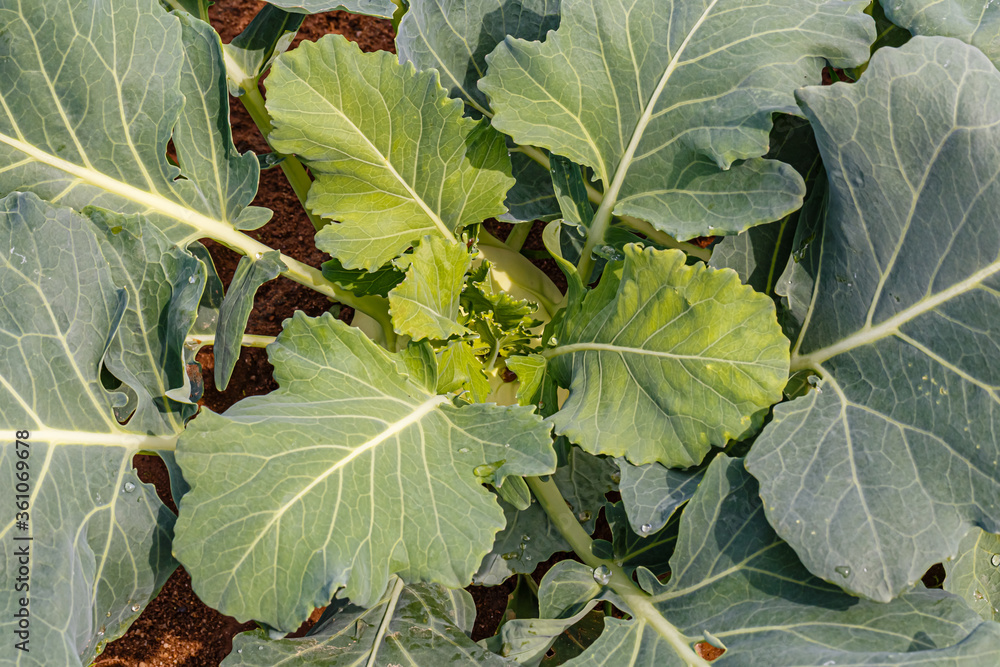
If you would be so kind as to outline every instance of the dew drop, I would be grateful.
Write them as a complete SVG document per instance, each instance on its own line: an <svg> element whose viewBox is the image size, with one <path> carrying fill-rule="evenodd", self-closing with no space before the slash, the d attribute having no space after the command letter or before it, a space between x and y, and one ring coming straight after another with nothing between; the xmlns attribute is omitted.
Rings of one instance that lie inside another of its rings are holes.
<svg viewBox="0 0 1000 667"><path fill-rule="evenodd" d="M237 653L240 654L242 653L242 649L237 649Z"/></svg>
<svg viewBox="0 0 1000 667"><path fill-rule="evenodd" d="M501 553L501 558L505 560L510 560L515 559L519 556L517 552L507 552L502 554Z"/></svg>
<svg viewBox="0 0 1000 667"><path fill-rule="evenodd" d="M259 645L258 648L258 650L263 650L264 647L261 645Z"/></svg>
<svg viewBox="0 0 1000 667"><path fill-rule="evenodd" d="M606 585L610 582L612 575L610 569L605 565L601 565L593 570L593 577L596 582L601 585Z"/></svg>
<svg viewBox="0 0 1000 667"><path fill-rule="evenodd" d="M822 663L824 667L828 667L834 665L836 665L836 662L834 660L830 660L823 663Z"/></svg>
<svg viewBox="0 0 1000 667"><path fill-rule="evenodd" d="M621 475L620 471L616 471L611 474L611 479L614 484L619 484L621 480Z"/></svg>
<svg viewBox="0 0 1000 667"><path fill-rule="evenodd" d="M193 274L188 278L188 282L193 285L196 281L197 280L195 275Z"/></svg>
<svg viewBox="0 0 1000 667"><path fill-rule="evenodd" d="M106 617L111 617L111 612L109 611L106 613Z"/></svg>
<svg viewBox="0 0 1000 667"><path fill-rule="evenodd" d="M835 572L845 578L849 577L851 573L851 567L844 565L840 566L837 566L834 568Z"/></svg>
<svg viewBox="0 0 1000 667"><path fill-rule="evenodd" d="M646 523L648 524L643 524L640 528L640 534L644 535L644 536L649 534L651 532L652 528L651 524Z"/></svg>
<svg viewBox="0 0 1000 667"><path fill-rule="evenodd" d="M529 535L525 534L526 535L522 535L522 540L526 542L530 541L531 539L531 537Z"/></svg>
<svg viewBox="0 0 1000 667"><path fill-rule="evenodd" d="M991 558L991 564L995 567L1000 567L1000 554L994 554Z"/></svg>
<svg viewBox="0 0 1000 667"><path fill-rule="evenodd" d="M982 600L984 598L983 597L982 593L978 590L977 589L974 593L974 599L978 600Z"/></svg>
<svg viewBox="0 0 1000 667"><path fill-rule="evenodd" d="M123 487L125 492L130 493L134 491L136 487L135 486L132 482L126 482Z"/></svg>
<svg viewBox="0 0 1000 667"><path fill-rule="evenodd" d="M577 517L581 522L585 522L589 521L592 515L590 511L585 510L578 513Z"/></svg>
<svg viewBox="0 0 1000 667"><path fill-rule="evenodd" d="M97 635L99 638L104 636L106 631L106 630L105 626L101 626L98 630Z"/></svg>
<svg viewBox="0 0 1000 667"><path fill-rule="evenodd" d="M262 252L259 252L255 253L255 259L259 260L262 259L263 255L263 253Z"/></svg>
<svg viewBox="0 0 1000 667"><path fill-rule="evenodd" d="M463 447L458 450L459 453L464 454L469 453L470 449L466 447Z"/></svg>
<svg viewBox="0 0 1000 667"><path fill-rule="evenodd" d="M524 558L525 561L530 561L532 560L532 556L528 555L527 554Z"/></svg>
<svg viewBox="0 0 1000 667"><path fill-rule="evenodd" d="M136 603L131 606L131 610L134 612L139 612L141 608L141 604Z"/></svg>

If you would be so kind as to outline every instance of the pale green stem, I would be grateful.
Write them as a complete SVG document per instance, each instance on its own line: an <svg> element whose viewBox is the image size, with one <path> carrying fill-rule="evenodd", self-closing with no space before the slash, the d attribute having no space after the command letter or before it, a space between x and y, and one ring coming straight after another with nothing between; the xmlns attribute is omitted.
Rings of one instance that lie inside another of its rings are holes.
<svg viewBox="0 0 1000 667"><path fill-rule="evenodd" d="M391 588L390 598L387 602L377 633L372 644L373 648L365 667L375 667L377 660L381 655L379 648L386 633L394 618L394 613L399 601L404 586L403 581L400 577L396 576Z"/></svg>
<svg viewBox="0 0 1000 667"><path fill-rule="evenodd" d="M275 341L275 337L249 334L244 334L241 340L241 347L250 347L263 348ZM204 334L202 335L190 335L186 337L185 345L192 349L196 349L206 346L215 345L216 334Z"/></svg>
<svg viewBox="0 0 1000 667"><path fill-rule="evenodd" d="M516 224L508 235L504 242L512 251L519 252L523 246L533 227L533 223L528 222Z"/></svg>
<svg viewBox="0 0 1000 667"><path fill-rule="evenodd" d="M604 565L611 573L611 578L607 585L621 598L635 619L644 621L661 636L690 667L709 667L709 663L699 656L690 645L691 640L664 618L651 602L649 596L632 581L622 568L613 562L596 557L592 552L592 541L567 505L555 482L550 479L543 481L537 477L527 477L526 481L533 494L558 530L585 564L595 569Z"/></svg>
<svg viewBox="0 0 1000 667"><path fill-rule="evenodd" d="M289 155L284 155L284 159L278 165L282 170L287 180L298 198L315 229L320 229L328 223L310 211L306 206L307 197L312 181L301 162L296 157ZM272 129L270 116L266 109L264 99L259 90L256 78L240 82L240 86L245 92L239 98L258 128L266 141ZM229 67L230 58L226 54L227 68L232 71Z"/></svg>
<svg viewBox="0 0 1000 667"><path fill-rule="evenodd" d="M559 289L545 273L526 258L514 251L503 242L489 234L484 228L479 230L478 244L480 249L496 268L504 273L516 284L531 293L533 299L544 308L550 316L554 315L560 307L563 296ZM483 251L483 248L496 248L504 252L499 253Z"/></svg>

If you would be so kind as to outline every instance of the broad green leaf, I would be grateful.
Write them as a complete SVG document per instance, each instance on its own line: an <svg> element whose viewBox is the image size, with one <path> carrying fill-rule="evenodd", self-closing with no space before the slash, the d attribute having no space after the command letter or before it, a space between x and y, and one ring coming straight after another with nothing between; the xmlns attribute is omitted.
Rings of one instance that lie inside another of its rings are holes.
<svg viewBox="0 0 1000 667"><path fill-rule="evenodd" d="M792 549L777 537L764 516L755 480L743 470L742 460L720 455L709 465L704 480L682 514L679 534L671 561L672 578L662 586L652 576L640 576L640 581L653 593L648 599L660 615L687 637L688 645L700 640L722 641L727 651L712 664L729 665L765 664L770 667L821 665L991 664L1000 658L1000 625L983 621L961 599L939 590L912 591L887 604L859 600L812 576L802 565ZM629 621L607 618L605 633L586 653L566 664L576 667L596 665L621 666L656 665L671 667L686 664L658 632L656 617L639 616ZM547 596L540 588L540 600Z"/></svg>
<svg viewBox="0 0 1000 667"><path fill-rule="evenodd" d="M183 497L173 551L191 574L195 591L209 605L242 619L253 618L285 631L294 630L315 607L326 603L337 588L345 585L344 595L362 606L376 603L394 572L411 582L430 581L457 588L467 584L503 524L503 512L479 480L499 485L507 475L536 475L553 473L556 461L547 425L527 408L476 404L454 407L445 396L433 395L401 374L397 360L354 329L325 314L316 320L297 312L267 351L280 389L266 396L244 398L220 416L206 409L188 426L178 446L177 459L192 490Z"/></svg>
<svg viewBox="0 0 1000 667"><path fill-rule="evenodd" d="M944 583L944 589L962 598L986 620L1000 620L1000 563L1000 536L974 528L963 539L959 546L957 558L953 561L944 563L947 574Z"/></svg>
<svg viewBox="0 0 1000 667"><path fill-rule="evenodd" d="M400 65L390 52L366 53L340 35L329 35L315 43L307 42L279 57L267 79L267 105L275 127L269 138L276 151L298 155L316 176L306 203L315 214L340 221L323 228L316 237L318 247L339 259L345 267L373 269L393 259L428 233L458 245L463 227L503 213L503 198L513 183L504 138L486 124L463 118L461 102L449 100L434 71L415 72L412 65Z"/></svg>
<svg viewBox="0 0 1000 667"><path fill-rule="evenodd" d="M254 258L244 256L240 260L221 305L213 350L214 356L214 378L216 386L220 391L225 390L241 353L241 343L254 303L256 293L260 286L276 278L285 267L278 252L271 251Z"/></svg>
<svg viewBox="0 0 1000 667"><path fill-rule="evenodd" d="M484 641L485 645L498 654L508 658L517 664L537 667L560 635L593 614L599 614L598 627L603 629L603 613L592 609L596 602L592 602L575 615L564 619L515 619L507 622L500 627L497 635ZM601 633L598 629L596 637Z"/></svg>
<svg viewBox="0 0 1000 667"><path fill-rule="evenodd" d="M583 171L580 167L562 156L550 155L550 168L554 189L564 222L573 225L589 225L595 211L588 199Z"/></svg>
<svg viewBox="0 0 1000 667"><path fill-rule="evenodd" d="M548 367L546 359L538 354L511 356L506 361L507 368L518 376L519 386L517 392L518 405L533 405L537 406L539 414L546 416L558 408L558 400L556 392L556 387L547 373Z"/></svg>
<svg viewBox="0 0 1000 667"><path fill-rule="evenodd" d="M993 0L880 0L886 17L897 25L907 29L915 35L954 37L978 48L996 65L1000 68L1000 4Z"/></svg>
<svg viewBox="0 0 1000 667"><path fill-rule="evenodd" d="M89 204L124 213L142 213L174 242L187 242L202 237L226 238L256 192L259 170L253 153L237 154L228 125L228 100L219 38L208 25L181 12L171 16L150 0L121 0L111 4L94 0L52 0L29 2L0 1L0 30L7 36L0 65L0 163L6 165L0 175L0 195L19 190L80 210ZM166 158L167 144L172 139L181 168L174 167Z"/></svg>
<svg viewBox="0 0 1000 667"><path fill-rule="evenodd" d="M773 301L741 284L733 271L685 265L686 256L680 250L662 251L627 245L624 263L610 263L596 289L588 293L579 311L567 316L558 345L545 351L560 382L571 391L561 410L550 418L559 433L593 454L623 456L636 465L658 461L671 468L698 465L710 448L758 428L767 407L780 400L788 369L788 344L776 322Z"/></svg>
<svg viewBox="0 0 1000 667"><path fill-rule="evenodd" d="M370 271L363 269L346 269L339 260L334 258L323 263L321 268L325 278L358 296L362 296L375 294L384 297L403 280L404 274L396 269L393 265L389 264L374 271Z"/></svg>
<svg viewBox="0 0 1000 667"><path fill-rule="evenodd" d="M398 269L405 269L406 276L403 281L389 292L388 297L393 326L397 333L408 335L414 340L428 339L441 340L470 333L467 329L456 322L465 275L471 265L471 258L464 244L452 244L437 236L425 236L419 243L412 255L406 255L396 262Z"/></svg>
<svg viewBox="0 0 1000 667"><path fill-rule="evenodd" d="M520 144L540 146L592 169L605 188L605 209L642 218L681 239L716 233L732 233L779 218L799 207L804 193L801 179L787 165L760 159L766 151L772 112L796 112L792 92L806 82L819 82L821 70L827 61L841 68L867 61L869 45L874 37L872 19L862 12L868 1L800 0L749 2L742 0L642 0L630 3L613 0L563 0L560 26L543 44L508 38L487 58L488 72L480 84L496 112L492 124Z"/></svg>
<svg viewBox="0 0 1000 667"><path fill-rule="evenodd" d="M605 504L605 516L610 528L612 536L611 544L601 540L594 540L594 553L600 557L613 560L621 566L630 574L639 567L645 568L655 576L662 577L669 573L669 561L677 539L680 513L672 514L663 528L655 531L651 529L635 531L630 525L625 506L622 502ZM597 553L610 546L610 553Z"/></svg>
<svg viewBox="0 0 1000 667"><path fill-rule="evenodd" d="M264 0L270 4L294 13L310 14L341 10L352 13L388 19L392 17L397 8L396 3L391 0Z"/></svg>
<svg viewBox="0 0 1000 667"><path fill-rule="evenodd" d="M475 615L475 607L469 593L463 590L451 590L435 585L405 585L398 578L382 598L370 609L358 607L345 600L334 600L321 618L303 638L270 641L265 630L245 632L234 637L233 650L222 663L222 667L272 667L279 664L294 667L340 667L366 665L460 665L497 667L511 663L475 644L467 635L471 630Z"/></svg>
<svg viewBox="0 0 1000 667"><path fill-rule="evenodd" d="M194 311L185 309L192 292L200 291L201 283L188 284L190 264L170 249L160 258L154 250L169 248L163 237L147 226L140 237L123 231L117 236L65 208L53 207L31 194L12 194L0 202L0 289L4 305L0 310L0 422L4 440L0 452L0 487L9 492L10 512L0 528L1 586L10 593L2 601L0 663L26 665L89 665L105 642L120 636L177 566L169 551L174 515L160 502L153 487L139 482L131 465L133 455L144 447L171 447L174 439L167 419L156 419L154 396L148 396L147 385L166 388L184 364L171 346L194 320ZM27 545L30 556L30 590L22 591L30 601L30 640L27 653L15 649L19 595L15 595L18 553ZM105 360L118 371L138 405L132 416L139 428L117 422L114 408L124 406L125 394L104 389L99 372ZM149 313L158 310L163 316L159 333L164 342L121 327L149 325ZM167 285L147 293L141 270L116 286L124 271L133 271L145 262L150 282L161 278ZM19 484L26 485L26 517L16 517L15 496ZM187 316L169 320L169 312ZM27 530L14 522L25 519Z"/></svg>
<svg viewBox="0 0 1000 667"><path fill-rule="evenodd" d="M801 333L793 351L791 369L813 371L824 378L815 391L780 406L748 456L748 469L759 479L770 521L814 573L865 597L886 601L916 582L930 565L955 554L959 543L973 525L1000 532L1000 439L1000 376L993 323L1000 321L1000 232L995 220L1000 201L1000 72L977 50L954 39L916 37L901 48L879 50L859 83L802 90L802 107L813 123L829 179L829 192L816 224L822 225L792 276L807 288L791 292L809 295ZM960 481L940 471L961 471Z"/></svg>
<svg viewBox="0 0 1000 667"><path fill-rule="evenodd" d="M476 87L487 71L486 56L500 43L510 36L532 41L545 39L546 33L559 25L560 0L521 0L504 4L482 0L444 0L413 3L401 21L395 41L400 60L413 62L418 70L436 69L449 93L478 111L488 113L489 106L486 96Z"/></svg>
<svg viewBox="0 0 1000 667"><path fill-rule="evenodd" d="M704 470L699 468L684 470L679 470L667 468L657 463L653 463L642 466L633 466L623 459L617 459L621 477L619 487L623 503L632 529L639 534L649 534L659 531L668 521L678 508L690 499L702 478Z"/></svg>
<svg viewBox="0 0 1000 667"><path fill-rule="evenodd" d="M256 82L270 67L278 56L289 48L305 18L304 14L288 12L271 5L265 5L254 17L248 26L228 44L222 46L226 59L226 69L230 95L241 96L246 92L242 87L247 82Z"/></svg>

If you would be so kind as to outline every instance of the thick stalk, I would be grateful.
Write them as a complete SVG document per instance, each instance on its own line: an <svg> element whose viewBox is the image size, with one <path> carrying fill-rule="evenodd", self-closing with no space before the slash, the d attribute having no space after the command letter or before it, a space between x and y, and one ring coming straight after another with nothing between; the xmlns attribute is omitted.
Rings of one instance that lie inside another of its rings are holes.
<svg viewBox="0 0 1000 667"><path fill-rule="evenodd" d="M629 608L636 620L640 619L658 632L673 648L678 655L691 667L708 667L709 663L699 656L690 645L690 640L663 617L650 601L649 596L636 585L620 566L611 561L598 558L592 554L592 541L568 507L554 480L543 481L537 477L526 477L527 484L555 526L585 564L595 569L604 566L613 573L608 584Z"/></svg>

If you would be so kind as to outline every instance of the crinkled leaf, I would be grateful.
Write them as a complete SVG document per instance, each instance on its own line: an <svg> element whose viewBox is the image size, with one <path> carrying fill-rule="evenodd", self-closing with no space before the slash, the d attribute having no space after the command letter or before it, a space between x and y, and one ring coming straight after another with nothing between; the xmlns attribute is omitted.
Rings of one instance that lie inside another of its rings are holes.
<svg viewBox="0 0 1000 667"><path fill-rule="evenodd" d="M1000 536L974 528L965 537L960 544L957 558L944 564L947 574L944 583L943 589L961 597L986 620L1000 620L1000 559Z"/></svg>
<svg viewBox="0 0 1000 667"><path fill-rule="evenodd" d="M690 645L711 635L725 644L726 652L712 664L725 665L765 664L774 667L805 665L989 664L1000 658L1000 625L984 622L961 599L939 590L914 590L887 604L859 600L812 576L797 558L794 551L777 537L764 517L755 480L743 469L742 460L719 455L709 465L704 480L682 514L678 539L671 561L672 579L664 586L648 575L640 580L653 592L649 600L662 617L687 637ZM650 665L679 666L686 664L646 617L627 621L607 617L605 633L586 653L567 664L575 667L595 665L627 666Z"/></svg>
<svg viewBox="0 0 1000 667"><path fill-rule="evenodd" d="M536 334L531 330L541 324L531 316L537 309L537 305L529 300L517 298L498 280L491 268L491 262L485 260L472 270L461 293L461 307L467 318L466 327L479 335L478 344L484 346L489 354L496 350L500 357L505 358L528 349Z"/></svg>
<svg viewBox="0 0 1000 667"><path fill-rule="evenodd" d="M193 320L194 310L186 311L190 292L201 290L184 273L194 261L168 249L161 259L155 251L169 246L152 228L144 228L141 239L127 231L108 240L107 231L67 209L53 207L31 194L13 194L0 202L0 289L5 307L0 309L0 425L4 434L0 458L0 485L10 493L10 516L0 533L4 595L0 625L6 638L0 650L0 663L27 665L89 665L104 643L121 635L177 565L169 553L174 516L159 500L152 486L139 481L131 467L132 457L141 447L172 442L171 420L159 419L149 387L167 387L184 365L173 346ZM19 595L15 595L18 551L29 548L31 565L30 582L30 650L26 653L15 649ZM137 402L138 431L115 420L114 408L122 405L125 395L105 391L99 376L103 360L111 360ZM156 346L154 337L121 330L124 325L149 325L149 315L157 310L164 316L158 332L167 343ZM14 490L19 482L28 486L27 531L15 524ZM144 292L142 264L151 281L162 280L159 291ZM27 448L15 444L16 432L28 430ZM126 270L138 273L116 285ZM169 316L187 311L187 319ZM147 437L147 429L160 428Z"/></svg>
<svg viewBox="0 0 1000 667"><path fill-rule="evenodd" d="M464 244L454 244L436 236L425 236L411 255L404 255L407 266L396 267L405 270L405 279L388 293L393 326L396 332L410 336L414 340L426 339L443 340L468 333L467 329L456 322L459 312L459 301L463 289L465 275L471 264L471 258Z"/></svg>
<svg viewBox="0 0 1000 667"><path fill-rule="evenodd" d="M489 382L483 372L483 363L476 355L473 345L469 341L459 340L450 342L440 353L437 391L442 394L447 393L464 391L470 393L466 400L473 402L484 402L491 390Z"/></svg>
<svg viewBox="0 0 1000 667"><path fill-rule="evenodd" d="M506 475L535 475L552 473L556 463L547 426L527 408L474 404L458 408L401 375L396 360L356 330L327 315L313 320L298 312L267 351L280 388L267 396L245 398L221 415L205 410L189 425L178 446L177 458L192 489L182 500L173 551L191 574L196 593L211 606L242 619L254 618L287 631L294 630L316 606L325 604L338 586L347 586L344 595L362 605L376 603L393 572L410 581L431 581L454 587L466 585L503 524L503 512L478 479L499 485Z"/></svg>
<svg viewBox="0 0 1000 667"><path fill-rule="evenodd" d="M592 602L577 614L566 619L517 619L509 621L500 627L497 635L486 640L485 645L495 652L510 659L518 664L533 667L540 665L554 643L572 627L587 619L598 628L593 634L593 638L598 637L603 626L603 611L591 610L597 602ZM560 663L570 656L564 656ZM572 655L578 655L580 651L576 651Z"/></svg>
<svg viewBox="0 0 1000 667"><path fill-rule="evenodd" d="M393 0L264 0L270 4L292 12L310 14L341 10L355 14L359 14L387 19L392 18L397 7Z"/></svg>
<svg viewBox="0 0 1000 667"><path fill-rule="evenodd" d="M244 255L240 260L221 305L213 350L214 354L214 381L219 391L225 390L241 353L241 345L257 291L261 285L274 279L286 268L277 251L270 251L253 258Z"/></svg>
<svg viewBox="0 0 1000 667"><path fill-rule="evenodd" d="M796 112L792 92L806 82L818 82L826 60L842 68L867 61L869 45L874 37L872 19L862 12L868 1L788 0L749 3L742 0L644 0L627 4L616 0L563 0L561 25L543 44L508 38L486 59L490 69L480 85L496 111L493 124L520 144L540 146L594 170L615 213L634 215L682 239L715 233L734 233L759 223L775 220L799 207L804 193L801 180L788 165L758 158L766 152L772 112Z"/></svg>
<svg viewBox="0 0 1000 667"><path fill-rule="evenodd" d="M277 151L300 156L316 178L308 193L307 206L318 215L340 221L324 227L316 236L318 246L340 260L345 267L373 269L395 258L428 233L457 245L463 227L503 213L503 198L513 182L504 138L487 125L462 117L461 102L449 100L434 71L415 72L412 65L402 65L388 52L366 53L340 35L329 35L314 43L307 42L279 57L267 79L267 105L275 127L268 139Z"/></svg>
<svg viewBox="0 0 1000 667"><path fill-rule="evenodd" d="M813 370L824 378L815 391L775 408L774 418L748 455L748 467L760 481L770 521L813 572L862 596L886 601L916 582L929 566L952 555L972 525L1000 532L1000 439L998 340L993 324L1000 319L1000 229L995 220L1000 201L1000 72L977 50L953 39L916 37L900 49L881 49L858 84L804 89L800 94L803 107L813 123L829 176L829 192L818 222L822 226L794 274L812 290L791 368ZM847 578L836 574L839 568L851 569Z"/></svg>
<svg viewBox="0 0 1000 667"><path fill-rule="evenodd" d="M418 70L435 69L440 72L441 80L450 95L480 111L488 110L488 99L476 86L487 70L486 57L498 44L510 36L530 40L544 40L546 33L559 25L559 0L518 0L502 3L484 0L446 0L430 2L414 2L401 21L395 41L400 60L413 62Z"/></svg>
<svg viewBox="0 0 1000 667"><path fill-rule="evenodd" d="M623 503L631 526L634 531L647 534L658 531L663 527L678 508L690 499L701 480L705 469L697 468L685 470L670 469L656 463L639 466L633 466L623 459L617 459L621 477L619 487Z"/></svg>
<svg viewBox="0 0 1000 667"><path fill-rule="evenodd" d="M389 264L373 271L362 269L346 269L338 259L334 258L322 264L323 277L332 282L358 296L375 295L387 297L389 292L403 280L405 274Z"/></svg>
<svg viewBox="0 0 1000 667"><path fill-rule="evenodd" d="M788 341L781 335L772 300L741 284L733 271L686 265L684 252L643 249L626 245L624 263L609 264L598 287L587 295L580 310L568 316L558 346L546 351L557 375L571 391L561 410L550 418L559 432L591 453L624 457L638 465L658 461L668 466L687 467L699 464L711 447L759 427L766 407L780 400L788 369Z"/></svg>
<svg viewBox="0 0 1000 667"><path fill-rule="evenodd" d="M6 111L0 117L0 195L20 189L80 210L89 204L124 213L142 213L174 242L185 242L206 236L225 236L255 194L260 171L253 153L237 154L228 124L228 99L219 36L206 24L183 13L169 15L157 4L144 0L125 0L111 4L94 0L48 0L44 2L12 3L0 16L0 29L6 36L0 61L0 98ZM166 158L167 143L172 139L181 168L174 167Z"/></svg>
<svg viewBox="0 0 1000 667"><path fill-rule="evenodd" d="M1000 68L1000 4L993 0L880 0L886 17L895 24L907 29L915 35L954 37L978 48L996 65Z"/></svg>
<svg viewBox="0 0 1000 667"><path fill-rule="evenodd" d="M366 664L389 665L485 665L493 667L511 663L474 644L467 636L475 616L475 607L470 595L464 590L451 590L435 585L422 584L405 586L398 580L377 603L369 609L358 607L345 600L334 600L323 616L305 637L270 641L265 630L245 632L234 637L233 650L222 663L223 667L272 667L279 664L300 667L342 667Z"/></svg>

